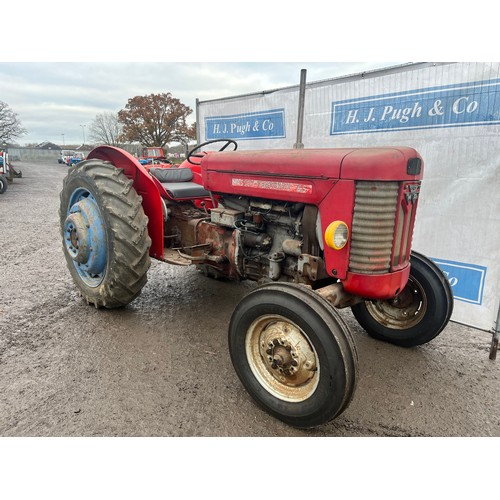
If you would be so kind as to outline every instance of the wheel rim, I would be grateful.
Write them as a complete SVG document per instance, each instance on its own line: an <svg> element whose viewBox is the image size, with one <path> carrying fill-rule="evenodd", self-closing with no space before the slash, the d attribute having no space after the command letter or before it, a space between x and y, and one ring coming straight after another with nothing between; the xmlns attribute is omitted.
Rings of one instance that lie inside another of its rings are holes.
<svg viewBox="0 0 500 500"><path fill-rule="evenodd" d="M320 368L318 356L306 334L294 323L279 315L267 315L259 318L251 324L247 332L245 342L246 355L251 369L258 382L270 393L281 400L291 402L301 402L312 396L318 385Z"/></svg>
<svg viewBox="0 0 500 500"><path fill-rule="evenodd" d="M105 224L94 196L87 189L79 188L74 191L70 197L64 228L64 243L66 252L70 256L81 279L90 287L98 287L104 279L107 261L107 248Z"/></svg>
<svg viewBox="0 0 500 500"><path fill-rule="evenodd" d="M403 290L398 296L391 300L381 301L368 301L365 303L368 311L374 318L379 323L390 328L401 330L408 329L418 324L425 316L428 304L426 295L420 283L411 276L410 277L407 284Z"/></svg>

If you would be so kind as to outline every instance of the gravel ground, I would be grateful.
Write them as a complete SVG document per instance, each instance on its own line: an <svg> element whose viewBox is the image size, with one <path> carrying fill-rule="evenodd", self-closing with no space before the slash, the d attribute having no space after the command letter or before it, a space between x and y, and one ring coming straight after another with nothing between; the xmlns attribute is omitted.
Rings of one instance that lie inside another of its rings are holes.
<svg viewBox="0 0 500 500"><path fill-rule="evenodd" d="M287 436L327 437L378 436L500 436L500 363L487 358L492 334L452 323L430 344L409 350L371 340L355 322L349 309L340 312L353 330L359 354L359 382L351 406L336 420L310 431L293 429L261 411L250 399L234 373L227 349L227 325L232 312L239 300L255 285L248 283L238 284L206 278L193 268L179 268L153 261L148 282L139 298L122 310L98 310L83 303L72 282L62 254L58 224L59 194L67 167L53 163L15 163L23 173L0 198L0 432L0 436Z"/></svg>

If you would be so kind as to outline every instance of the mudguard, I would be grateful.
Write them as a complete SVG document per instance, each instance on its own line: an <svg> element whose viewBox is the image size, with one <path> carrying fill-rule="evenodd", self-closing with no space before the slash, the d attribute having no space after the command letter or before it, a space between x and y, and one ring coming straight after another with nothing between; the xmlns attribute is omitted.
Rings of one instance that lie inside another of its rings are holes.
<svg viewBox="0 0 500 500"><path fill-rule="evenodd" d="M90 152L87 159L98 159L112 163L117 168L122 169L125 175L133 181L133 186L136 191L142 198L142 205L145 213L148 218L148 232L152 242L149 253L152 258L163 260L164 256L164 243L163 206L159 190L154 180L136 158L127 152L118 148L110 146L99 146Z"/></svg>

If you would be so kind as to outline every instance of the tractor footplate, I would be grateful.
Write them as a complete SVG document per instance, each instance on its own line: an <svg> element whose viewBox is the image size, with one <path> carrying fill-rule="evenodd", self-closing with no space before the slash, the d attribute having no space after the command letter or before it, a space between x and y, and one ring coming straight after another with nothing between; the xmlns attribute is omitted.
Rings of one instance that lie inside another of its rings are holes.
<svg viewBox="0 0 500 500"><path fill-rule="evenodd" d="M184 266L188 266L192 264L192 260L186 258L180 255L176 249L166 248L164 250L164 261L170 264Z"/></svg>

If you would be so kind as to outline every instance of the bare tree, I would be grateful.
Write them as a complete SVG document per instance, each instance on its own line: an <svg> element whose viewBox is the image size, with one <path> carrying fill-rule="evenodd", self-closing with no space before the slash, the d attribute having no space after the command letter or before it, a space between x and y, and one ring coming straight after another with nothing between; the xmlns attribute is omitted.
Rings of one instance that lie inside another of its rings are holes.
<svg viewBox="0 0 500 500"><path fill-rule="evenodd" d="M194 127L186 125L186 117L192 113L191 109L169 93L153 94L145 96L139 96L129 99L125 109L118 112L118 119L123 125L123 139L132 142L136 141L145 146L156 146L163 147L172 142L182 142L194 137Z"/></svg>
<svg viewBox="0 0 500 500"><path fill-rule="evenodd" d="M11 141L15 138L19 137L27 133L26 129L23 128L17 114L9 107L9 105L2 101L0 101L0 142L7 143Z"/></svg>
<svg viewBox="0 0 500 500"><path fill-rule="evenodd" d="M114 146L118 145L120 136L122 132L122 127L118 120L117 114L110 112L105 112L103 113L97 114L94 120L89 127L90 137L95 143L104 144Z"/></svg>

